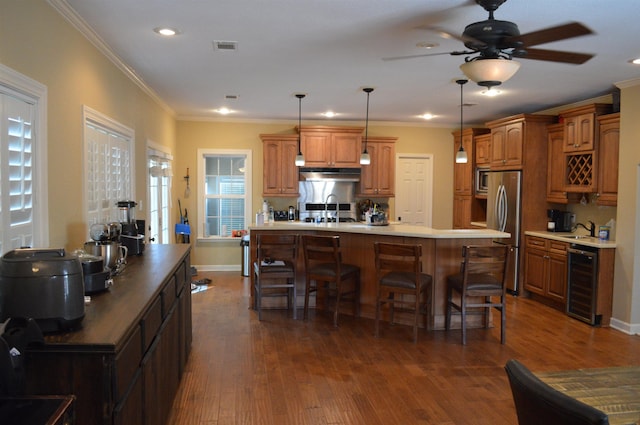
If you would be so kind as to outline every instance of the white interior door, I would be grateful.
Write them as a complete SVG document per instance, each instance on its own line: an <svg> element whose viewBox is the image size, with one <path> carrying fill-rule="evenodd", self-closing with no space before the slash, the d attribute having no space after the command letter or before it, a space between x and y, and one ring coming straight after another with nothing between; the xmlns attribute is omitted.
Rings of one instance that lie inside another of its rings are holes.
<svg viewBox="0 0 640 425"><path fill-rule="evenodd" d="M407 224L420 225L431 227L432 223L432 196L433 186L432 182L433 166L433 155L429 154L403 154L396 154L396 196L395 200L396 210L396 215L395 219Z"/></svg>

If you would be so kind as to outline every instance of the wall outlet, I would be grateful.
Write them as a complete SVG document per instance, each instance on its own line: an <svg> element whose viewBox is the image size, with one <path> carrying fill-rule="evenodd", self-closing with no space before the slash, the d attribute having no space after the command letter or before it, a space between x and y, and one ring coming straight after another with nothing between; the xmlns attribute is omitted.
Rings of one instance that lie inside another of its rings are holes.
<svg viewBox="0 0 640 425"><path fill-rule="evenodd" d="M570 214L570 220L572 225L575 225L576 223L576 214Z"/></svg>

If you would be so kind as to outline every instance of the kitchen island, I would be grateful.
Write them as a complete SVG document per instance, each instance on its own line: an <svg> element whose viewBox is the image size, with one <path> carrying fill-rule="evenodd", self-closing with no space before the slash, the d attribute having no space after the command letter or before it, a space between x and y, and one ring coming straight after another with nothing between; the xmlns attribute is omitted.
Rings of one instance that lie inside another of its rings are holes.
<svg viewBox="0 0 640 425"><path fill-rule="evenodd" d="M432 275L434 284L434 303L432 323L435 329L444 329L444 321L446 301L446 277L459 271L462 257L462 245L484 245L491 244L493 238L508 238L510 234L488 229L436 229L424 226L417 226L405 224L391 224L387 226L374 226L361 223L338 223L275 222L270 224L250 226L251 264L256 260L256 239L258 234L271 233L291 233L302 234L339 235L344 262L356 265L361 268L361 313L363 317L374 318L376 293L374 247L374 242L418 244L422 245L422 262L423 272ZM297 282L300 294L304 295L304 263L301 249L297 266ZM459 326L455 316L451 326ZM252 289L254 276L251 272ZM302 306L302 302L298 300L297 305Z"/></svg>
<svg viewBox="0 0 640 425"><path fill-rule="evenodd" d="M171 245L148 245L142 255L127 258L127 265L121 273L113 278L115 284L106 291L92 295L91 300L85 307L85 316L77 330L45 336L45 345L31 347L27 353L27 395L75 395L76 424L165 424L191 347L191 297L190 244Z"/></svg>

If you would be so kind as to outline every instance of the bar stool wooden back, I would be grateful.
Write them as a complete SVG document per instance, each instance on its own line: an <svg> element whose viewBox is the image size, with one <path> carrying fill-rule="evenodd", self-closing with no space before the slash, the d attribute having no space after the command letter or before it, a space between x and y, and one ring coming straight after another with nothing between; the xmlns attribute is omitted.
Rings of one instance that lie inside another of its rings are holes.
<svg viewBox="0 0 640 425"><path fill-rule="evenodd" d="M466 315L472 313L483 314L484 326L488 327L490 322L489 315L491 308L497 309L501 315L501 343L504 344L506 339L506 288L508 259L511 249L510 245L469 246L463 246L463 260L460 273L455 274L447 277L447 298L445 328L450 330L452 309L457 310L461 316L461 332L462 344L466 346ZM459 298L454 298L455 293L459 294Z"/></svg>
<svg viewBox="0 0 640 425"><path fill-rule="evenodd" d="M297 318L296 298L297 294L295 278L299 236L295 234L258 234L257 239L257 258L254 264L254 307L258 312L259 320L262 320L262 297L287 297L287 308L293 310L293 320Z"/></svg>
<svg viewBox="0 0 640 425"><path fill-rule="evenodd" d="M335 298L333 313L333 320L334 326L338 327L338 317L340 305L343 301L348 300L354 303L354 314L357 318L360 313L360 268L354 265L343 263L339 236L301 235L304 255L306 279L304 313L304 320L308 319L309 301L310 294L314 292L324 292L325 299Z"/></svg>
<svg viewBox="0 0 640 425"><path fill-rule="evenodd" d="M394 324L394 315L397 305L399 311L413 312L413 341L417 343L418 335L418 326L420 315L424 314L424 328L429 331L432 327L433 315L433 289L432 276L422 272L422 264L421 259L422 245L400 244L374 242L377 288L376 303L375 336L379 337L379 323L383 304L389 304L390 323Z"/></svg>

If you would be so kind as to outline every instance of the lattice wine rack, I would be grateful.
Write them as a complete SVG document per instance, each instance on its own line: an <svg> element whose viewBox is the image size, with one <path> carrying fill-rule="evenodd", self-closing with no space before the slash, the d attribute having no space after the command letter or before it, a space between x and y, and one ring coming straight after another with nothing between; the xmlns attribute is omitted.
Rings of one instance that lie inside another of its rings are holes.
<svg viewBox="0 0 640 425"><path fill-rule="evenodd" d="M587 192L593 188L594 180L594 170L593 166L594 162L594 156L593 152L583 154L566 156L567 172L566 176L567 176L566 184L574 189L585 189Z"/></svg>

